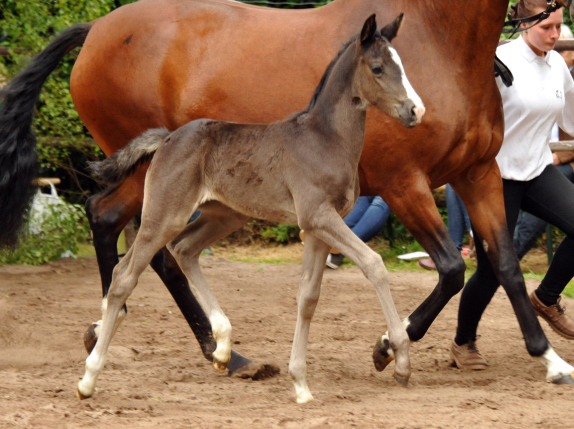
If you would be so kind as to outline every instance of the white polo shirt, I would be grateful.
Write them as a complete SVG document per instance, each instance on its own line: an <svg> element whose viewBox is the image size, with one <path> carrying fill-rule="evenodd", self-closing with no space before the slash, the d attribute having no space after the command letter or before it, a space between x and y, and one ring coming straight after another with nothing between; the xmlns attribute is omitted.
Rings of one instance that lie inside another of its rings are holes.
<svg viewBox="0 0 574 429"><path fill-rule="evenodd" d="M561 128L569 134L574 134L574 82L563 58L555 51L547 52L545 57L537 56L521 37L497 48L497 56L508 66L514 77L513 86L507 87L503 84L499 76L496 80L502 97L505 121L505 131L503 144L496 158L503 178L520 181L528 181L540 175L546 166L553 163L552 154L548 144L553 124L557 122Z"/></svg>

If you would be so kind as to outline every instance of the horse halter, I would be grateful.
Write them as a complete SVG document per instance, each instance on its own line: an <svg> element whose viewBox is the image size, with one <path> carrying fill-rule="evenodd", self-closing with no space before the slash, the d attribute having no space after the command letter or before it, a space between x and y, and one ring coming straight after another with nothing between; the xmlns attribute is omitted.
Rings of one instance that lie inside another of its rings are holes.
<svg viewBox="0 0 574 429"><path fill-rule="evenodd" d="M511 37L518 32L522 32L531 28L539 23L549 17L549 15L560 8L561 6L556 3L556 0L547 0L547 6L546 10L536 15L529 17L515 19L511 18L511 13L508 14L508 21L504 22L504 27L511 27L513 28L503 29L502 33L511 33L510 38ZM528 27L520 28L520 24L532 23L530 22L535 22ZM568 0L567 6L569 9L573 0ZM516 5L510 8L515 11Z"/></svg>

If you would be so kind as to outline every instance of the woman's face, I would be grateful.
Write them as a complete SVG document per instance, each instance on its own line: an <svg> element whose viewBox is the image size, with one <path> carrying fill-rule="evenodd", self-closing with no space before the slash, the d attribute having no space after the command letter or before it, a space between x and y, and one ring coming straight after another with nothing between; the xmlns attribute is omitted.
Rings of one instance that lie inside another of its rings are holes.
<svg viewBox="0 0 574 429"><path fill-rule="evenodd" d="M552 13L551 13L549 17L535 26L523 32L523 39L536 54L540 56L545 56L545 53L553 49L556 42L559 38L561 30L560 26L563 22L562 13L562 9L559 9ZM534 13L537 14L543 12L543 9L539 9Z"/></svg>

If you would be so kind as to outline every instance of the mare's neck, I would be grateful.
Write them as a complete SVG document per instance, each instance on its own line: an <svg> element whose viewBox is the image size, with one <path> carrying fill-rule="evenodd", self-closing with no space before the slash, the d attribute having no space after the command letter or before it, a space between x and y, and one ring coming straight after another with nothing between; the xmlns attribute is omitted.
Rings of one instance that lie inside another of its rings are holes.
<svg viewBox="0 0 574 429"><path fill-rule="evenodd" d="M322 131L329 140L329 144L335 144L340 145L342 150L349 156L358 160L361 153L366 123L366 111L357 107L353 90L353 82L357 65L355 58L355 47L353 42L342 54L334 66L313 106L308 113L314 123L321 127Z"/></svg>

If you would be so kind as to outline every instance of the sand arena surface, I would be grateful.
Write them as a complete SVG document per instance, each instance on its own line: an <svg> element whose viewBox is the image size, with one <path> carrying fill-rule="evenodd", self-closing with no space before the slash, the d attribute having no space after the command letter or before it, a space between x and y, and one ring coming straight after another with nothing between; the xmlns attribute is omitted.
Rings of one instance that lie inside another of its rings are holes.
<svg viewBox="0 0 574 429"><path fill-rule="evenodd" d="M256 361L276 363L281 369L281 375L264 381L240 380L217 373L201 354L196 341L175 304L153 271L146 271L128 302L129 312L112 343L94 398L83 401L76 399L75 387L83 373L86 355L81 338L88 323L99 319L101 291L95 258L64 260L39 267L0 266L0 427L86 428L186 427L209 428L459 428L574 428L574 386L553 386L545 383L546 368L528 356L508 299L500 290L481 321L479 347L491 365L483 372L464 372L452 367L447 351L456 326L457 296L446 307L423 340L411 346L412 377L408 388L401 388L392 378L393 363L381 374L375 370L371 360L372 347L380 334L386 330L383 314L373 288L357 268L325 272L320 302L312 324L308 352L308 381L316 401L304 406L297 405L287 369L296 315L296 296L301 268L299 264L260 264L229 261L218 256L203 256L202 269L233 326L234 349ZM437 273L391 272L391 290L400 315L404 318L429 294L439 278ZM574 364L574 343L560 338L543 323L543 327L556 351L567 361ZM574 313L573 301L565 298L570 314ZM537 281L530 280L527 287L534 288Z"/></svg>

